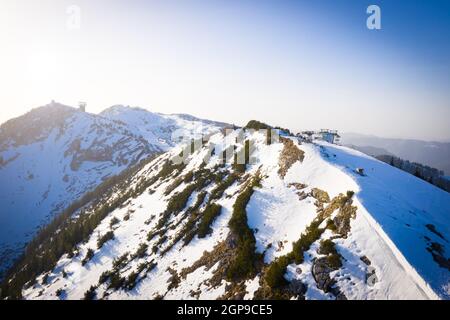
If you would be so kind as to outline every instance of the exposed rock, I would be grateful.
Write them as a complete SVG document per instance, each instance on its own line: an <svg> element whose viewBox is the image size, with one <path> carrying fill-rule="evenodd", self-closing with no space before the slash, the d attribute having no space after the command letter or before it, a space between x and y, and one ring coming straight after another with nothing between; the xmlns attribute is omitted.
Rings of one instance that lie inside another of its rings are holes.
<svg viewBox="0 0 450 320"><path fill-rule="evenodd" d="M178 287L181 280L177 272L173 269L169 267L167 270L171 275L171 276L168 280L169 285L168 286L168 291L170 290Z"/></svg>
<svg viewBox="0 0 450 320"><path fill-rule="evenodd" d="M334 288L331 289L333 290L337 290L333 293L335 296L337 301L338 300L348 300L344 293L341 292L338 288L334 287Z"/></svg>
<svg viewBox="0 0 450 320"><path fill-rule="evenodd" d="M313 261L312 274L317 284L317 287L327 293L329 292L333 294L336 298L336 300L347 300L346 295L340 291L336 284L335 280L330 277L330 273L336 269L331 266L326 256L322 258L316 259Z"/></svg>
<svg viewBox="0 0 450 320"><path fill-rule="evenodd" d="M307 198L308 196L308 194L303 191L299 192L296 194L299 196L299 200L301 201Z"/></svg>
<svg viewBox="0 0 450 320"><path fill-rule="evenodd" d="M288 290L293 294L298 296L303 295L306 293L307 286L306 288L306 286L302 281L295 279L291 281L288 286Z"/></svg>
<svg viewBox="0 0 450 320"><path fill-rule="evenodd" d="M311 196L313 197L321 203L328 203L330 202L330 198L327 192L317 188L313 188L311 191Z"/></svg>
<svg viewBox="0 0 450 320"><path fill-rule="evenodd" d="M313 263L312 270L312 274L317 284L317 287L325 292L330 292L331 287L335 284L335 280L331 279L329 274L333 271L333 269L329 267L326 257L323 258L315 259Z"/></svg>
<svg viewBox="0 0 450 320"><path fill-rule="evenodd" d="M341 205L337 214L333 221L336 227L336 232L344 238L346 238L351 228L350 223L350 219L354 219L356 216L357 207L352 205L352 200L347 197L345 201Z"/></svg>
<svg viewBox="0 0 450 320"><path fill-rule="evenodd" d="M217 244L212 251L209 252L205 251L200 259L195 262L192 266L185 268L180 272L180 277L185 279L188 274L193 272L201 267L205 267L205 270L209 270L219 262L219 264L212 277L208 282L212 287L220 286L222 280L226 278L226 271L231 263L235 256L236 243L234 239L229 235L226 240Z"/></svg>
<svg viewBox="0 0 450 320"><path fill-rule="evenodd" d="M279 168L278 173L282 179L284 178L287 172L294 163L298 161L302 162L304 158L304 152L297 147L291 139L284 138L280 138L280 140L284 146L281 152L279 160Z"/></svg>
<svg viewBox="0 0 450 320"><path fill-rule="evenodd" d="M301 190L307 187L307 185L302 183L290 183L289 182L288 187L293 187L298 190Z"/></svg>
<svg viewBox="0 0 450 320"><path fill-rule="evenodd" d="M365 256L360 257L360 260L364 262L366 265L370 266L371 264L371 262L368 257L364 255Z"/></svg>
<svg viewBox="0 0 450 320"><path fill-rule="evenodd" d="M377 281L378 283L378 278L376 275L376 271L374 267L369 266L367 269L365 280L366 284L367 284L370 286L376 285L375 284Z"/></svg>

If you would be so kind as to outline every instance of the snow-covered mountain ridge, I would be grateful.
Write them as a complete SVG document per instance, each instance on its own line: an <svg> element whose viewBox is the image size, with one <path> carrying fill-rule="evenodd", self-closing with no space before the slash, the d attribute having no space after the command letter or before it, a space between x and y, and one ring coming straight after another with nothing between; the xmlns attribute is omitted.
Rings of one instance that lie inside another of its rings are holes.
<svg viewBox="0 0 450 320"><path fill-rule="evenodd" d="M218 132L199 144L187 145L195 152L187 154L185 163L173 164L171 160L184 149L176 147L145 164L120 184L80 211L76 217L62 226L57 236L43 242L40 254L29 258L3 289L5 295L30 299L269 299L450 299L449 194L417 178L352 149L322 142L306 143L294 137L285 137L278 141L269 139L264 133L246 131L242 141L237 132L227 135ZM77 243L67 239L68 247L47 269L35 267L42 258L52 256L60 240L62 247L69 232L88 223L86 237ZM248 151L244 164L235 163L239 152Z"/></svg>
<svg viewBox="0 0 450 320"><path fill-rule="evenodd" d="M107 178L117 174L152 155L166 151L173 147L172 134L178 130L184 135L205 133L220 128L214 124L198 119L194 121L186 120L182 117L158 114L141 109L119 106L111 107L98 115L85 112L57 103L53 102L48 105L34 109L25 115L8 121L0 126L0 280L3 272L23 250L23 246L35 235L37 230L53 219L56 214L60 212L88 191L92 190ZM136 113L141 122L136 122Z"/></svg>

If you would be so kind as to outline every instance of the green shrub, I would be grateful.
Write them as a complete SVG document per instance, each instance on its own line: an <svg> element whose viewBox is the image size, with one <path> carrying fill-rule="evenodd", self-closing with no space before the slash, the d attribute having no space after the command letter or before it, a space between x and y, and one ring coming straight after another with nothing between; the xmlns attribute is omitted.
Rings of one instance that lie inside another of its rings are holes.
<svg viewBox="0 0 450 320"><path fill-rule="evenodd" d="M167 212L172 213L174 213L183 210L186 205L192 193L195 189L195 185L193 183L192 185L188 185L185 189L180 192L175 194L169 201L167 207Z"/></svg>
<svg viewBox="0 0 450 320"><path fill-rule="evenodd" d="M95 253L94 252L90 247L87 251L85 258L82 261L82 266L86 265L92 258L93 257Z"/></svg>
<svg viewBox="0 0 450 320"><path fill-rule="evenodd" d="M113 269L115 270L119 270L126 266L126 265L128 262L128 253L124 253L124 254L120 256L113 260Z"/></svg>
<svg viewBox="0 0 450 320"><path fill-rule="evenodd" d="M247 216L246 207L253 193L256 186L259 186L260 180L259 174L253 178L253 180L237 198L233 206L233 211L232 216L229 222L229 226L231 231L237 240L237 251L236 256L227 269L227 277L229 280L233 280L245 278L253 274L255 270L254 263L256 259L256 255L255 251L256 247L256 240L252 231L249 227L247 221Z"/></svg>
<svg viewBox="0 0 450 320"><path fill-rule="evenodd" d="M212 232L211 226L215 219L220 215L222 207L218 204L212 203L207 206L204 211L203 214L202 218L198 226L198 231L197 233L199 238L204 238L204 237Z"/></svg>
<svg viewBox="0 0 450 320"><path fill-rule="evenodd" d="M342 200L341 197L336 197L328 207L317 216L305 230L297 241L293 243L293 248L291 252L284 256L280 257L269 266L265 274L266 283L272 288L277 288L283 286L285 283L284 275L287 267L290 263L294 262L298 264L302 263L304 259L304 253L310 248L312 244L320 238L325 229L319 228L324 219L335 210L337 204ZM334 242L328 239L320 241L319 253L327 255L327 261L330 267L337 271L342 265L339 253L336 251ZM327 222L327 227L331 228L332 224L336 228L333 221L330 218Z"/></svg>
<svg viewBox="0 0 450 320"><path fill-rule="evenodd" d="M141 262L137 267L137 274L139 274L147 268L147 264L150 262Z"/></svg>
<svg viewBox="0 0 450 320"><path fill-rule="evenodd" d="M186 211L186 215L190 213L189 219L175 237L171 245L166 248L162 253L163 255L174 246L179 240L183 239L184 246L185 245L189 244L196 234L197 233L196 224L199 218L199 214L198 209L203 203L206 197L207 193L203 191L198 194L195 204ZM183 219L179 221L184 221Z"/></svg>
<svg viewBox="0 0 450 320"><path fill-rule="evenodd" d="M295 263L298 264L302 263L304 259L304 252L308 250L313 243L320 238L321 234L323 233L323 229L317 228L320 224L319 221L313 221L310 226L307 227L305 233L303 233L298 241L294 242L292 252Z"/></svg>
<svg viewBox="0 0 450 320"><path fill-rule="evenodd" d="M151 272L154 268L155 269L158 264L156 263L158 262L153 262L153 260L148 264L147 271L147 272Z"/></svg>
<svg viewBox="0 0 450 320"><path fill-rule="evenodd" d="M326 228L334 232L338 231L337 230L337 227L333 220L332 219L328 219L326 223Z"/></svg>
<svg viewBox="0 0 450 320"><path fill-rule="evenodd" d="M90 289L87 290L84 295L84 300L94 300L96 296L96 290L97 288L95 286L91 286Z"/></svg>
<svg viewBox="0 0 450 320"><path fill-rule="evenodd" d="M98 249L99 249L108 241L114 239L114 232L112 231L108 231L108 232L99 238L98 237L97 244Z"/></svg>
<svg viewBox="0 0 450 320"><path fill-rule="evenodd" d="M131 273L130 273L125 282L124 287L129 290L132 290L136 285L136 281L139 275L139 273L137 272L133 272Z"/></svg>
<svg viewBox="0 0 450 320"><path fill-rule="evenodd" d="M335 245L333 241L329 239L325 239L320 242L320 247L318 252L321 254L327 255L332 254L336 254L336 252Z"/></svg>
<svg viewBox="0 0 450 320"><path fill-rule="evenodd" d="M229 188L237 179L238 178L236 174L232 173L228 175L226 179L222 181L211 191L210 200L217 200L221 198L228 187Z"/></svg>
<svg viewBox="0 0 450 320"><path fill-rule="evenodd" d="M59 288L56 292L56 296L59 297L60 297L66 292L61 288Z"/></svg>
<svg viewBox="0 0 450 320"><path fill-rule="evenodd" d="M153 230L152 230L148 232L147 237L147 241L151 241L158 233L157 231Z"/></svg>
<svg viewBox="0 0 450 320"><path fill-rule="evenodd" d="M110 222L110 228L111 228L115 225L119 223L120 221L117 217L113 217Z"/></svg>
<svg viewBox="0 0 450 320"><path fill-rule="evenodd" d="M192 181L194 177L194 175L192 171L190 171L184 176L183 181L186 183L192 182Z"/></svg>
<svg viewBox="0 0 450 320"><path fill-rule="evenodd" d="M167 196L174 190L184 182L184 178L180 177L178 177L167 187L164 193L165 196Z"/></svg>
<svg viewBox="0 0 450 320"><path fill-rule="evenodd" d="M141 243L137 250L133 255L133 258L142 258L146 255L148 247L149 246L145 243Z"/></svg>
<svg viewBox="0 0 450 320"><path fill-rule="evenodd" d="M111 273L110 271L105 271L100 275L99 280L99 284L102 284L109 280Z"/></svg>
<svg viewBox="0 0 450 320"><path fill-rule="evenodd" d="M49 273L48 275L48 273L44 275L42 279L42 285L44 285L48 284Z"/></svg>
<svg viewBox="0 0 450 320"><path fill-rule="evenodd" d="M108 287L108 288L116 290L121 288L124 286L125 280L124 278L120 276L120 273L116 271L117 272L113 272L110 276L110 283Z"/></svg>
<svg viewBox="0 0 450 320"><path fill-rule="evenodd" d="M167 160L166 160L157 176L156 177L157 180L166 178L174 172L176 171L181 172L184 168L187 165L183 163L179 164L174 164L175 162L171 160L173 159L169 159Z"/></svg>
<svg viewBox="0 0 450 320"><path fill-rule="evenodd" d="M327 255L327 260L328 264L333 270L337 270L338 269L342 266L342 262L341 261L340 256L335 247L335 243L331 240L329 239L325 239L320 242L320 249L319 247L318 253L322 254Z"/></svg>
<svg viewBox="0 0 450 320"><path fill-rule="evenodd" d="M184 209L191 195L198 187L197 182L189 185L183 190L173 195L171 199L168 202L166 210L163 212L161 217L157 224L156 229L160 229L166 224L169 219L171 215Z"/></svg>
<svg viewBox="0 0 450 320"><path fill-rule="evenodd" d="M271 264L268 268L265 274L265 280L268 285L272 288L277 288L286 285L287 283L286 279L284 277L285 272L286 274L286 269L289 263L289 258L285 256L282 256L271 263Z"/></svg>
<svg viewBox="0 0 450 320"><path fill-rule="evenodd" d="M332 254L328 256L327 257L328 265L334 270L336 270L342 267L342 263L340 257L340 255L336 253L337 254Z"/></svg>
<svg viewBox="0 0 450 320"><path fill-rule="evenodd" d="M250 129L258 130L263 129L271 129L272 127L267 124L264 123L256 120L250 120L245 127L245 128Z"/></svg>

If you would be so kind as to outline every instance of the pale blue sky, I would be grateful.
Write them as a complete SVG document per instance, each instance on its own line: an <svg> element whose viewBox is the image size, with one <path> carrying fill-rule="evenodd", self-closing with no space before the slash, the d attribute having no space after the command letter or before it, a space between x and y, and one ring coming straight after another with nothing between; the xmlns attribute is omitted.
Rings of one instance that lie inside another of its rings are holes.
<svg viewBox="0 0 450 320"><path fill-rule="evenodd" d="M366 1L360 0L326 1L205 0L123 1L100 0L92 1L50 1L0 0L0 100L0 123L54 99L62 103L74 105L80 100L88 101L88 111L97 112L113 104L140 106L153 111L168 113L181 112L212 119L243 124L253 118L296 130L327 128L393 137L433 140L450 140L450 1ZM382 30L367 30L366 25L366 9L369 4L379 4L382 15ZM68 30L66 8L73 3L81 8L80 30Z"/></svg>

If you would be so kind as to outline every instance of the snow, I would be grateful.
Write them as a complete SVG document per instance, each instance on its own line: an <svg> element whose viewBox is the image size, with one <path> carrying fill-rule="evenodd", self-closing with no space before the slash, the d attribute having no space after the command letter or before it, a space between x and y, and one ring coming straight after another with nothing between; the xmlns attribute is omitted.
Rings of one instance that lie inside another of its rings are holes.
<svg viewBox="0 0 450 320"><path fill-rule="evenodd" d="M120 105L115 105L101 112L100 115L106 118L126 123L134 133L143 137L151 144L157 146L162 150L167 151L178 144L178 138L184 139L197 138L201 137L219 130L221 126L209 121L199 119L192 117L191 121L186 116L180 115L167 115L159 113L154 113L141 108L124 106Z"/></svg>
<svg viewBox="0 0 450 320"><path fill-rule="evenodd" d="M114 106L97 115L75 111L64 121L64 129L54 127L40 140L28 145L12 146L0 152L0 156L5 160L14 159L5 166L0 168L0 242L0 260L3 264L0 268L0 280L2 268L7 268L20 253L25 243L32 239L38 228L49 222L53 217L86 192L93 189L108 177L118 174L130 165L157 152L170 149L176 144L171 139L175 133L185 136L186 139L219 130L218 126L201 121L189 121L175 115L164 115L150 112L144 109ZM72 170L71 165L73 157L82 157L88 154L77 170ZM80 141L80 152L73 154L66 151L76 141ZM88 155L97 152L100 158L95 160ZM100 159L106 154L112 152L111 159ZM60 105L60 108L72 108Z"/></svg>
<svg viewBox="0 0 450 320"><path fill-rule="evenodd" d="M256 276L256 277L250 280L247 280L245 283L247 293L246 294L244 297L244 300L249 300L253 299L255 293L259 287L260 276Z"/></svg>
<svg viewBox="0 0 450 320"><path fill-rule="evenodd" d="M276 257L286 254L292 250L292 242L296 241L300 235L316 216L316 208L313 203L313 199L309 198L302 201L298 201L298 197L292 189L285 188L281 179L273 176L263 181L263 188L256 190L247 207L248 223L251 228L258 230L255 235L257 242L257 251L263 253L269 243L273 246L265 253L265 262L269 263ZM283 248L278 248L280 240L283 244Z"/></svg>
<svg viewBox="0 0 450 320"><path fill-rule="evenodd" d="M0 256L3 247L14 250L18 250L14 255L20 254L20 249L34 234L37 228L51 220L54 216L76 199L102 182L104 178L119 173L128 165L117 160L120 158L127 159L129 164L141 160L148 145L136 139L130 139L130 135L123 126L117 125L101 134L89 135L84 134L99 124L97 117L82 113L77 113L67 119L64 134L60 135L59 128L53 128L45 139L26 145L22 145L6 150L5 154L15 153L19 155L16 159L0 169L0 226ZM112 161L84 161L76 171L71 169L72 155L66 153L73 141L82 138L81 150L87 149L94 150L91 146L96 146L99 150L113 148ZM100 125L104 126L110 121L102 120Z"/></svg>
<svg viewBox="0 0 450 320"><path fill-rule="evenodd" d="M332 165L352 178L361 187L357 195L359 211L371 227L370 233L365 230L361 235L368 234L379 235L378 241L387 247L380 248L378 254L374 252L373 256L388 252L393 254L397 263L404 269L400 274L407 274L428 297L436 298L435 291L441 298L449 298L448 294L441 288L450 282L450 273L445 269L440 267L431 257L430 253L426 249L425 236L439 242L446 248L445 252L450 252L448 242L440 240L438 236L426 229L425 224L433 224L446 239L450 239L450 230L448 222L448 208L450 208L450 194L413 176L357 151L344 147L322 143L321 145L326 148L328 154L335 154L336 157L327 158ZM356 168L365 168L366 176L361 176L352 172ZM385 268L394 268L391 264ZM364 238L356 241L362 242ZM407 295L407 291L401 293Z"/></svg>
<svg viewBox="0 0 450 320"><path fill-rule="evenodd" d="M247 206L248 225L255 231L256 251L264 253L264 261L268 263L292 250L292 245L317 215L315 200L310 196L300 199L291 183L304 183L307 187L303 191L307 194L314 188L323 189L332 197L354 190L353 205L357 207L356 216L351 222L351 230L346 238L336 238L329 229L304 253L304 260L300 265L290 264L284 277L289 280L298 279L307 285L305 299L335 299L334 295L318 289L311 272L313 259L321 256L316 252L322 239L332 239L338 252L343 258L341 268L331 273L341 291L350 299L449 299L450 273L438 265L427 250L426 237L441 244L447 255L450 250L448 243L427 228L426 224L432 224L446 239L450 239L448 218L449 194L408 174L352 149L322 142L300 144L293 138L294 143L305 152L304 161L293 164L283 180L278 174L278 160L283 144L265 145L265 136L255 132L249 138L256 142L255 163L249 165L247 173L254 173L259 169L263 178L261 188L256 188ZM62 257L50 277L51 284L46 286L38 284L23 291L26 299L52 299L59 288L65 288L67 299L81 299L88 288L96 284L101 273L111 269L113 259L127 252L134 252L146 238L147 233L154 228L170 197L164 195L165 188L173 181L167 181L158 186L152 195L145 191L124 207L111 212L92 234L88 242L80 245L80 256L72 259ZM180 242L163 256L149 252L158 237L150 241L147 262L153 259L159 263L133 290L108 291L107 299L152 299L161 294L166 299L194 299L192 292L199 292L198 299L217 299L224 294L227 283L224 279L216 288L207 284L219 264L207 270L204 266L195 270L182 279L177 288L168 291L169 267L178 273L198 260L205 251L211 252L216 245L226 239L233 205L240 186L235 182L218 202L223 208L221 214L212 225L213 233L202 239L195 237L187 247ZM105 244L87 265L81 267L81 261L88 248L96 248L97 235L107 232L112 216L122 219L115 229L115 239ZM213 169L219 160L218 154L234 143L235 134L224 139L223 134L214 134L209 141L220 145L205 167ZM161 156L137 173L130 187L143 175L150 177L158 171L149 171L155 164L175 155L180 151L178 147ZM207 152L206 147L193 154L183 173L199 168ZM259 287L260 275L245 282L246 292L245 299L252 299ZM378 280L373 286L365 282L369 268L374 270ZM123 276L134 270L141 260L130 262ZM127 222L122 218L129 209L135 210ZM183 224L182 220L178 228L168 231L169 238L177 233ZM97 291L99 298L107 290L103 284ZM195 192L189 200L188 206L194 202L199 193ZM355 174L355 168L364 168L365 175ZM365 255L371 262L370 267L360 259ZM63 268L68 274L67 279L60 276ZM170 217L171 221L178 222L182 214L177 217ZM156 216L149 224L145 223L152 215ZM213 184L206 187L207 192L214 188ZM175 191L187 186L183 183Z"/></svg>

